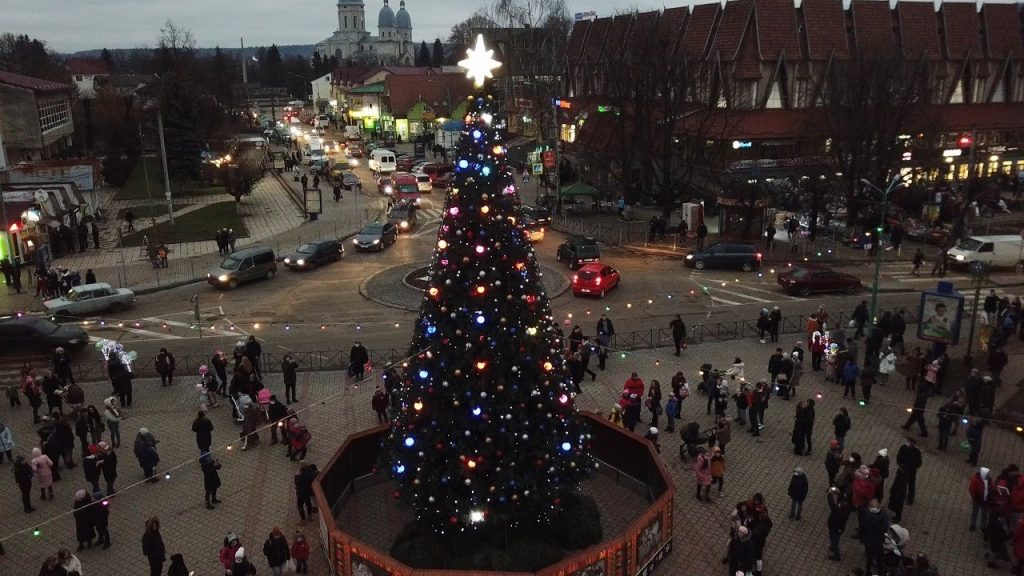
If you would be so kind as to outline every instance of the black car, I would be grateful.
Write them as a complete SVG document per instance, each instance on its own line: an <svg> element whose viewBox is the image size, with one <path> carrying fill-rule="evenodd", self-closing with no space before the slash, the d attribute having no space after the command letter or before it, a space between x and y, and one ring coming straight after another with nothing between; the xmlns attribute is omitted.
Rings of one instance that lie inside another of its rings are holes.
<svg viewBox="0 0 1024 576"><path fill-rule="evenodd" d="M738 269L748 272L755 270L760 266L762 257L756 245L752 244L733 242L717 242L705 248L686 255L685 265L700 270L707 268L725 268Z"/></svg>
<svg viewBox="0 0 1024 576"><path fill-rule="evenodd" d="M406 233L411 231L417 225L417 207L412 201L403 201L391 209L388 218L388 222L397 226L399 233Z"/></svg>
<svg viewBox="0 0 1024 576"><path fill-rule="evenodd" d="M343 188L347 190L353 190L356 186L361 186L361 182L358 176L354 172L346 171L341 173L341 180Z"/></svg>
<svg viewBox="0 0 1024 576"><path fill-rule="evenodd" d="M551 225L550 224L551 219L549 210L543 207L528 205L525 204L519 207L523 216L532 219L534 222L546 227Z"/></svg>
<svg viewBox="0 0 1024 576"><path fill-rule="evenodd" d="M344 256L344 248L341 242L337 240L320 240L302 244L295 252L285 257L282 261L285 267L295 270L306 270L314 268L326 263L338 261Z"/></svg>
<svg viewBox="0 0 1024 576"><path fill-rule="evenodd" d="M3 344L0 348L0 352L9 351L49 351L57 347L62 347L68 349L81 349L88 343L89 337L85 330L76 325L60 325L44 318L23 316L19 317L9 316L0 318L0 340Z"/></svg>
<svg viewBox="0 0 1024 576"><path fill-rule="evenodd" d="M395 224L388 222L373 222L363 227L353 239L353 243L358 250L376 250L380 251L392 244L397 240L398 229Z"/></svg>
<svg viewBox="0 0 1024 576"><path fill-rule="evenodd" d="M582 263L597 262L600 260L600 252L596 240L590 237L584 237L580 238L571 238L559 246L556 253L556 259L559 261L568 261L570 269L576 270Z"/></svg>

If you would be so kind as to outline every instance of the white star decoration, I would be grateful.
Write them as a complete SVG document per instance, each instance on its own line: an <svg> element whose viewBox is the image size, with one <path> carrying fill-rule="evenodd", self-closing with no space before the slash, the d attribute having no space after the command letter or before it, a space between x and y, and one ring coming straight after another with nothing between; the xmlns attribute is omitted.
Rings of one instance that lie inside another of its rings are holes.
<svg viewBox="0 0 1024 576"><path fill-rule="evenodd" d="M485 79L493 77L492 70L501 66L501 63L492 58L494 51L485 47L483 35L479 34L477 38L475 47L467 49L467 58L458 62L459 66L467 70L467 78L472 78L476 87L481 87Z"/></svg>

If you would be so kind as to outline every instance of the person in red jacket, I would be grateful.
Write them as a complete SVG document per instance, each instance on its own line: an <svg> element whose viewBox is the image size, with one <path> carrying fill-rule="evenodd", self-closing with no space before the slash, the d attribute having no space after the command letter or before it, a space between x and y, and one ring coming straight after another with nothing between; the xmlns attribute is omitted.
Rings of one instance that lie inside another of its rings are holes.
<svg viewBox="0 0 1024 576"><path fill-rule="evenodd" d="M630 378L625 382L622 394L618 404L623 408L623 423L625 428L633 432L640 419L641 413L641 403L644 393L645 386L643 380L639 378L637 373L633 372Z"/></svg>
<svg viewBox="0 0 1024 576"><path fill-rule="evenodd" d="M231 576L231 568L234 561L236 552L241 546L239 539L235 533L231 532L225 537L223 545L219 555L219 561L223 568L226 576Z"/></svg>
<svg viewBox="0 0 1024 576"><path fill-rule="evenodd" d="M302 532L297 530L291 547L291 554L292 558L295 562L297 574L308 574L308 560L310 551L308 542L306 541Z"/></svg>
<svg viewBox="0 0 1024 576"><path fill-rule="evenodd" d="M995 493L995 485L990 475L990 470L984 467L980 467L978 472L973 475L970 480L968 490L972 500L972 509L970 519L969 531L974 531L978 525L979 519L982 527L987 526L988 522L989 511L988 506Z"/></svg>
<svg viewBox="0 0 1024 576"><path fill-rule="evenodd" d="M1015 526L1013 533L1013 556L1016 561L1013 573L1017 576L1024 576L1024 516Z"/></svg>

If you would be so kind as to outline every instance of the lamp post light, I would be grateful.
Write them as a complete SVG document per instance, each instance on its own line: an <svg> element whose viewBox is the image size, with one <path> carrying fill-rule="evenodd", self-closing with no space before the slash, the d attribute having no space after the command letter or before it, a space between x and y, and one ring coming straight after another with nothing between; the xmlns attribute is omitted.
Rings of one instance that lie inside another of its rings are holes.
<svg viewBox="0 0 1024 576"><path fill-rule="evenodd" d="M883 190L866 179L861 179L862 184L882 194L882 206L879 226L875 229L873 241L875 249L875 268L871 296L868 334L874 331L876 317L882 255L883 249L881 245L882 235L888 210L890 195L897 189L905 185L898 173L892 179L886 189Z"/></svg>
<svg viewBox="0 0 1024 576"><path fill-rule="evenodd" d="M969 367L973 365L972 353L976 328L977 319L979 312L979 304L982 285L988 279L989 273L989 267L985 262L979 261L974 261L969 266L972 283L975 289L972 308L971 319L967 348L964 359L964 363ZM990 324L990 332L999 328Z"/></svg>

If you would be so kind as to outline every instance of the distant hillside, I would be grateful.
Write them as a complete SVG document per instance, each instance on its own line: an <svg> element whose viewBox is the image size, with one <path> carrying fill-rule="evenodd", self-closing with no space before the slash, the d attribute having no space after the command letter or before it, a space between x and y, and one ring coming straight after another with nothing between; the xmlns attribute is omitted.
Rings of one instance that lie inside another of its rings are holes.
<svg viewBox="0 0 1024 576"><path fill-rule="evenodd" d="M277 47L282 57L297 56L307 58L311 58L315 47L312 45L285 45ZM89 58L99 58L103 48L79 51L66 56ZM222 52L228 55L237 57L241 49L236 47L221 47ZM196 50L200 57L208 57L213 55L215 48L200 48ZM122 54L128 54L138 49L110 49L110 52L115 55ZM260 48L260 46L245 47L246 52L251 54L253 50Z"/></svg>

